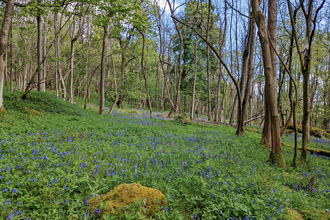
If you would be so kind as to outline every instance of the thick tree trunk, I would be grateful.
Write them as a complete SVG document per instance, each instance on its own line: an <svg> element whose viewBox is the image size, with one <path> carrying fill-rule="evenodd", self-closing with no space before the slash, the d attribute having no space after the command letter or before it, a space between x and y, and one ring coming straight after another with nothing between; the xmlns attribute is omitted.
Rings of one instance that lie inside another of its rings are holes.
<svg viewBox="0 0 330 220"><path fill-rule="evenodd" d="M107 50L108 35L109 35L108 31L108 27L104 26L104 30L103 45L102 49L101 66L101 71L100 88L100 105L99 112L100 114L104 114L105 93L105 66Z"/></svg>
<svg viewBox="0 0 330 220"><path fill-rule="evenodd" d="M305 15L306 21L306 44L304 58L304 65L302 73L303 75L303 114L302 131L303 129L302 145L301 162L306 164L307 160L307 146L310 136L310 130L309 125L310 119L309 96L309 79L311 67L311 60L312 48L310 43L312 39L311 38L311 28L312 24L313 8L313 0L309 0L308 3L308 13L306 17Z"/></svg>
<svg viewBox="0 0 330 220"><path fill-rule="evenodd" d="M280 132L279 123L276 95L276 81L274 81L272 65L272 61L270 47L268 39L268 36L266 24L266 20L263 14L260 10L258 0L251 0L251 3L253 11L252 13L257 25L259 30L258 33L261 45L263 58L264 68L265 81L266 99L267 104L270 109L271 117L271 143L272 149L271 147L270 161L274 163L278 163L282 167L286 166L281 150Z"/></svg>
<svg viewBox="0 0 330 220"><path fill-rule="evenodd" d="M14 10L14 6L15 0L8 0L4 14L0 36L0 111L4 111L3 96L3 92L4 72L6 60L6 54L8 38L8 34L11 22L12 16Z"/></svg>

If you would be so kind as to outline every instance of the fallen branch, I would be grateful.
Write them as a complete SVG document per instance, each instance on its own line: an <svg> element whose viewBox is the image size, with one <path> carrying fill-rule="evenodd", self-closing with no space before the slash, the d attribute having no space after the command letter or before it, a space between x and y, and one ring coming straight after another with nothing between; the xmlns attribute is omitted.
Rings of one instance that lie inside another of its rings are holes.
<svg viewBox="0 0 330 220"><path fill-rule="evenodd" d="M264 114L259 116L246 120L248 121L245 121L244 125L245 125L250 122L258 119L264 117Z"/></svg>

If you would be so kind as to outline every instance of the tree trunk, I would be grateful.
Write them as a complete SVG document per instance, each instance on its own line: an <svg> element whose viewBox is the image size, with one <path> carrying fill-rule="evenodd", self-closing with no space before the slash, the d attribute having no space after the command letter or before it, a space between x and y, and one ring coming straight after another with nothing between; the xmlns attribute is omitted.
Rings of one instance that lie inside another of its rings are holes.
<svg viewBox="0 0 330 220"><path fill-rule="evenodd" d="M142 54L141 61L141 65L142 71L145 81L145 88L147 96L147 100L150 113L150 118L152 118L152 108L149 94L148 89L147 80L147 76L145 72L144 61L145 42L145 36L143 32L141 30L137 29L142 36L143 40Z"/></svg>
<svg viewBox="0 0 330 220"><path fill-rule="evenodd" d="M42 51L43 47L42 46L42 19L40 10L38 10L37 23L37 66L40 66L41 71L40 69L38 72L38 91L42 91L43 71L41 66L42 58L43 60ZM38 4L39 3L42 1L38 0Z"/></svg>
<svg viewBox="0 0 330 220"><path fill-rule="evenodd" d="M307 160L307 144L309 140L310 134L309 124L310 118L309 97L309 78L311 66L311 60L312 48L309 43L311 42L311 30L313 11L313 0L309 0L308 3L308 13L306 17L305 15L306 21L306 44L304 58L304 65L302 73L303 75L303 114L302 131L303 129L302 145L301 162L306 164Z"/></svg>
<svg viewBox="0 0 330 220"><path fill-rule="evenodd" d="M105 93L105 64L106 60L107 48L108 35L109 35L108 31L108 27L104 26L104 31L103 44L101 62L101 71L100 88L100 105L99 112L100 114L104 114Z"/></svg>
<svg viewBox="0 0 330 220"><path fill-rule="evenodd" d="M1 31L0 38L0 111L4 111L3 98L3 88L4 76L4 72L6 60L6 56L5 56L7 48L8 36L8 34L11 22L12 16L14 10L14 6L15 0L8 0L7 3L3 18Z"/></svg>
<svg viewBox="0 0 330 220"><path fill-rule="evenodd" d="M41 83L41 91L44 92L46 91L46 77L48 64L47 59L47 34L48 30L47 32L46 22L44 22L44 31L43 48L43 56L46 57L43 65L42 78L43 79Z"/></svg>
<svg viewBox="0 0 330 220"><path fill-rule="evenodd" d="M115 63L113 57L113 41L112 41L110 46L111 54L112 69L113 73L114 80L115 94L115 100L112 106L109 111L109 114L112 114L114 108L117 103L117 102L119 99L119 97L117 87L116 75L115 68Z"/></svg>
<svg viewBox="0 0 330 220"><path fill-rule="evenodd" d="M271 53L269 44L266 24L266 20L263 14L260 10L258 0L251 0L252 9L253 11L252 13L257 25L259 30L258 33L261 45L263 58L264 68L265 82L266 98L266 102L270 108L271 118L271 143L272 149L271 147L270 161L274 163L278 163L282 167L286 166L281 150L280 132L279 123L276 95L276 80L275 82L273 74Z"/></svg>
<svg viewBox="0 0 330 220"><path fill-rule="evenodd" d="M248 31L248 42L244 51L243 56L242 75L240 83L240 90L242 95L241 98L242 107L240 109L238 106L237 123L237 129L236 134L238 135L242 135L244 134L244 130L245 122L247 116L248 104L249 94L250 96L251 85L252 75L254 71L253 60L254 45L255 37L255 29L256 29L254 20L250 18L249 20Z"/></svg>
<svg viewBox="0 0 330 220"><path fill-rule="evenodd" d="M201 38L199 38L196 43L195 46L194 57L195 55L194 71L194 78L193 85L192 100L191 111L190 120L193 120L194 114L195 92L196 83L197 71L197 48L200 42Z"/></svg>

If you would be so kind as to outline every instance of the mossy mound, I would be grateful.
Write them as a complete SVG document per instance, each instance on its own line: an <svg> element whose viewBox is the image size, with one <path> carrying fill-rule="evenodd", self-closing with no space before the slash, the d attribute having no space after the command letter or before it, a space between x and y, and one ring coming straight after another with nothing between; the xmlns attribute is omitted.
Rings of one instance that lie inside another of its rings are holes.
<svg viewBox="0 0 330 220"><path fill-rule="evenodd" d="M328 211L323 211L315 209L304 209L306 210L301 210L300 212L304 217L304 218L308 219L323 220L330 220L330 213L329 215Z"/></svg>
<svg viewBox="0 0 330 220"><path fill-rule="evenodd" d="M4 93L4 105L6 110L11 111L24 112L21 108L25 107L29 109L33 109L39 112L46 113L46 112L53 113L63 114L77 116L87 116L91 114L80 107L72 104L68 102L64 101L55 95L51 94L47 92L42 92L32 91L28 94L28 98L24 101L21 97L17 105L16 102L18 98L22 96L23 92L15 91L17 92Z"/></svg>
<svg viewBox="0 0 330 220"><path fill-rule="evenodd" d="M303 218L301 214L295 210L293 209L288 209L285 216L287 218L285 219L292 220L303 220Z"/></svg>
<svg viewBox="0 0 330 220"><path fill-rule="evenodd" d="M26 107L24 107L21 109L25 111L29 114L35 115L39 115L40 117L41 113L40 112L33 109L30 109Z"/></svg>
<svg viewBox="0 0 330 220"><path fill-rule="evenodd" d="M292 189L290 189L290 188L286 186L282 186L283 189L287 192L292 193Z"/></svg>
<svg viewBox="0 0 330 220"><path fill-rule="evenodd" d="M268 159L266 160L272 163L277 164L281 167L284 168L286 168L286 163L283 157L283 154L282 153L278 154L276 154L272 152L271 153Z"/></svg>
<svg viewBox="0 0 330 220"><path fill-rule="evenodd" d="M100 205L106 206L96 215L103 219L102 215L106 215L111 213L115 215L121 208L125 208L130 205L138 201L146 200L145 203L146 212L144 214L147 218L151 217L163 207L167 205L166 197L159 190L151 188L146 187L136 183L129 184L122 184L116 187L112 190L106 194L95 197L88 200L89 206L89 213L91 214L95 213L95 210L100 209Z"/></svg>
<svg viewBox="0 0 330 220"><path fill-rule="evenodd" d="M174 115L174 120L180 123L185 124L191 124L190 119L186 117L180 115L176 115L175 117Z"/></svg>

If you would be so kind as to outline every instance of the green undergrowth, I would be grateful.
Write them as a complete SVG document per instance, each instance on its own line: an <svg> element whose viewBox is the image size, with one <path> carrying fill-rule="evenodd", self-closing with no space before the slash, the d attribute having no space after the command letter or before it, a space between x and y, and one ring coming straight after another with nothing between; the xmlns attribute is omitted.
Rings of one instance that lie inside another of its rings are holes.
<svg viewBox="0 0 330 220"><path fill-rule="evenodd" d="M99 115L92 111L85 111L81 107L71 105L51 95L32 92L27 101L20 100L19 106L12 105L19 93L6 94L5 103L7 114L3 116L3 122L0 126L1 131L0 142L0 219L95 219L99 210L89 211L88 200L93 197L107 193L118 185L125 183L136 183L160 190L166 197L168 204L162 211L155 214L152 219L286 219L286 210L296 210L306 219L326 219L330 206L329 194L330 182L330 160L326 156L308 155L307 165L298 165L297 169L290 166L293 155L293 148L283 147L283 157L287 165L286 169L266 161L271 153L261 145L259 129L247 129L242 137L235 135L236 128L224 125L211 125L200 123L183 123L156 116L152 119L148 118L148 111L133 109L115 110L112 115ZM26 112L22 111L22 106L39 111L43 115L30 115L29 120ZM130 208L135 209L131 207L123 207L123 215L120 219L132 219ZM50 106L56 106L64 111L54 111Z"/></svg>

